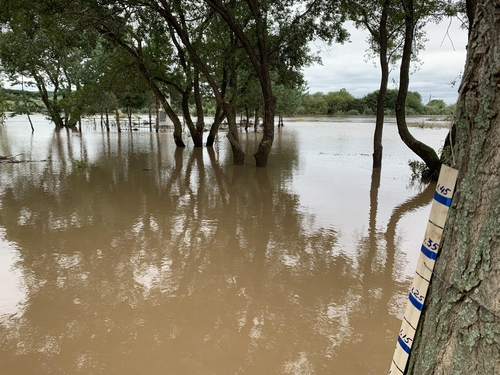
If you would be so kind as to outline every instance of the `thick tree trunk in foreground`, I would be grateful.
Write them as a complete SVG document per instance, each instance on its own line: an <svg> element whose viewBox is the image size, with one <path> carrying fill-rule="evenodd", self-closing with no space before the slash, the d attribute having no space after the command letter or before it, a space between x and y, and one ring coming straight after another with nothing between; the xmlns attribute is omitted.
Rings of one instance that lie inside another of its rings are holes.
<svg viewBox="0 0 500 375"><path fill-rule="evenodd" d="M437 260L425 307L413 346L409 365L406 373L415 375L438 374L470 375L477 374L500 374L500 150L500 3L492 0L478 0L475 9L475 16L469 39L467 61L458 99L454 156L459 173L456 192L444 231L440 255Z"/></svg>
<svg viewBox="0 0 500 375"><path fill-rule="evenodd" d="M410 66L414 33L415 22L413 0L402 0L405 11L405 38L400 70L400 81L398 94L396 102L396 117L399 136L407 146L425 162L429 170L429 178L433 179L437 179L440 169L441 163L434 149L414 138L409 131L406 122L406 113L405 108L407 95L408 91Z"/></svg>

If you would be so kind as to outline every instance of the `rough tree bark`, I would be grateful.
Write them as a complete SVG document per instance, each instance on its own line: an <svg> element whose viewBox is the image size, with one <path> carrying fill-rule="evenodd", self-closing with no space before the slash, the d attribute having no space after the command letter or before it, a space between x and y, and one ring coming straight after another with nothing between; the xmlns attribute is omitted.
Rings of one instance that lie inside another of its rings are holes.
<svg viewBox="0 0 500 375"><path fill-rule="evenodd" d="M454 159L459 173L456 192L444 231L440 255L437 260L426 303L412 348L412 352L406 374L424 375L429 374L500 374L500 150L500 32L500 3L496 0L466 1L474 15L474 21L470 30L466 66L459 92L456 119L456 134L454 148Z"/></svg>

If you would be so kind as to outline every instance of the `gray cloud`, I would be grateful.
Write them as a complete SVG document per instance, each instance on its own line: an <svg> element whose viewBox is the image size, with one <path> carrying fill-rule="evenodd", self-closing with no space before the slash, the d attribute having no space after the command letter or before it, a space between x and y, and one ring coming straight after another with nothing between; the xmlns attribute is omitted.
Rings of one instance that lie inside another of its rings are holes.
<svg viewBox="0 0 500 375"><path fill-rule="evenodd" d="M417 91L422 95L424 104L428 101L430 96L433 99L442 99L449 104L454 103L457 98L457 92L460 81L459 77L463 70L466 55L467 31L459 28L459 21L455 20L450 24L446 21L438 25L430 24L426 26L427 38L425 49L418 54L422 64L418 70L414 72L410 78L410 91ZM351 33L351 41L342 45L336 45L329 47L315 45L312 49L319 49L324 65L315 65L304 70L310 93L336 91L344 88L356 97L361 97L379 88L380 73L379 68L374 66L374 60L367 61L366 52L367 45L366 41L367 33L363 30L357 30L352 26L348 26ZM389 88L397 88L399 71L391 72ZM456 85L452 86L451 81L456 81Z"/></svg>

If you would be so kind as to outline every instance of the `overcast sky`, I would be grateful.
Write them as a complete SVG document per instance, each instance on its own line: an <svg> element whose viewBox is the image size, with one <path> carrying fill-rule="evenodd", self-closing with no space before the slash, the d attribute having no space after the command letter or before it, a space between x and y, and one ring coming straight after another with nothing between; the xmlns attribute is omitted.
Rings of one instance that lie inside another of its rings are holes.
<svg viewBox="0 0 500 375"><path fill-rule="evenodd" d="M448 105L457 101L457 92L466 57L467 30L460 29L460 22L454 19L450 26L448 20L438 25L430 24L426 27L428 40L425 50L420 52L419 57L423 64L410 78L410 91L416 91L420 93L424 104L428 103L430 95L433 99L443 99ZM309 93L337 91L344 88L356 97L361 97L378 89L380 82L380 70L378 63L375 68L373 60L366 62L367 32L350 27L351 41L342 45L324 46L319 44L323 65L316 65L304 70L305 78L308 83ZM389 89L397 88L392 80L398 81L399 71L393 71L390 76ZM452 87L451 82L456 80L456 85Z"/></svg>

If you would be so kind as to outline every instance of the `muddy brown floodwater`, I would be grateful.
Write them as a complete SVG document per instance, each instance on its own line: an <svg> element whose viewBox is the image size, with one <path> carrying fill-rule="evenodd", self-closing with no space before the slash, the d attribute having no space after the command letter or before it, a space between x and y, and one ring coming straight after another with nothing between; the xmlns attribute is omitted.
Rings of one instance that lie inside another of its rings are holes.
<svg viewBox="0 0 500 375"><path fill-rule="evenodd" d="M261 374L329 374L344 375L387 374L429 212L433 186L411 186L408 159L416 159L398 138L395 124L389 120L384 131L384 166L381 173L371 172L371 153L374 118L285 120L285 127L277 131L268 169L255 169L253 156L260 134L240 132L248 156L245 167L232 166L229 144L223 133L213 149L194 149L189 141L186 150L175 149L170 131L157 134L146 131L119 133L84 124L81 134L65 130L58 132L40 116L35 116L33 136L25 117L15 117L0 127L0 154L28 163L0 163L0 374L184 374L188 375ZM413 135L439 149L447 130L413 128Z"/></svg>

